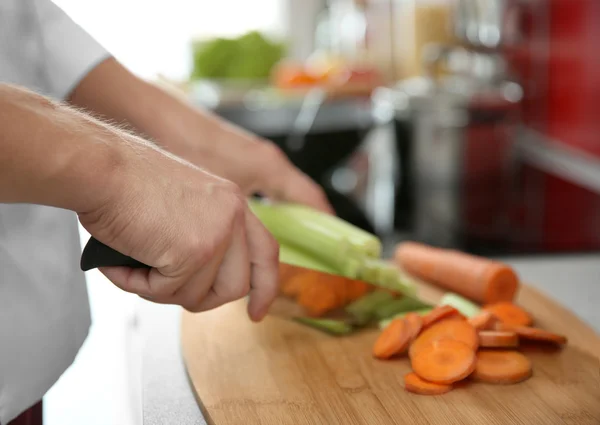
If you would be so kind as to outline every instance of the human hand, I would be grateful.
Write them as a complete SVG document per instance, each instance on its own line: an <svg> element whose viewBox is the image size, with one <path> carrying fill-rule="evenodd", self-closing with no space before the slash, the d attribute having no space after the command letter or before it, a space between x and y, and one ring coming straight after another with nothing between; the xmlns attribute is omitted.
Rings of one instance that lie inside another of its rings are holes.
<svg viewBox="0 0 600 425"><path fill-rule="evenodd" d="M158 303L177 304L192 312L208 310L250 294L248 313L253 320L262 320L277 293L278 283L278 245L261 223L249 210L246 198L238 186L231 182L215 176L129 135L117 133L117 137L126 138L123 166L111 178L112 190L103 204L89 211L79 213L81 224L98 240L127 255L152 267L150 270L121 267L101 268L101 272L119 288Z"/></svg>

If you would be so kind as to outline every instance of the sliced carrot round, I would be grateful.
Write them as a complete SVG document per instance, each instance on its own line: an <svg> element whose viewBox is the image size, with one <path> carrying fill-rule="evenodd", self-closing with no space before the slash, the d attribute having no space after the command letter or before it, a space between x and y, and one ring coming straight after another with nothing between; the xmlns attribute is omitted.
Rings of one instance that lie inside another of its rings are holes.
<svg viewBox="0 0 600 425"><path fill-rule="evenodd" d="M415 373L411 372L404 376L405 389L410 392L423 395L440 395L449 392L453 388L451 384L440 384L426 381L421 378Z"/></svg>
<svg viewBox="0 0 600 425"><path fill-rule="evenodd" d="M498 384L511 384L521 382L529 378L532 374L532 366L531 362L526 356L519 352L515 351L480 350L477 354L477 359L475 369L472 375L474 379L484 382Z"/></svg>
<svg viewBox="0 0 600 425"><path fill-rule="evenodd" d="M405 321L410 331L410 340L411 342L418 336L421 331L423 325L423 321L422 316L418 314L413 312L408 312L404 318Z"/></svg>
<svg viewBox="0 0 600 425"><path fill-rule="evenodd" d="M498 323L495 328L498 330L515 332L519 337L523 339L544 342L560 345L566 344L568 340L566 336L554 333L541 329L533 327L508 325L504 323Z"/></svg>
<svg viewBox="0 0 600 425"><path fill-rule="evenodd" d="M479 331L478 335L479 337L479 347L496 348L500 348L517 347L519 344L519 338L516 332L509 331Z"/></svg>
<svg viewBox="0 0 600 425"><path fill-rule="evenodd" d="M492 328L493 324L496 319L492 313L484 310L476 315L468 319L468 321L475 329L480 330L489 330Z"/></svg>
<svg viewBox="0 0 600 425"><path fill-rule="evenodd" d="M520 326L530 326L533 322L532 317L522 308L511 302L500 302L484 306L484 310L490 312L500 320L505 323Z"/></svg>
<svg viewBox="0 0 600 425"><path fill-rule="evenodd" d="M409 356L411 357L420 351L423 347L427 346L430 342L441 339L449 339L458 341L463 343L473 350L476 350L478 346L478 338L476 330L467 321L461 320L449 319L437 322L428 328L424 330L420 334L411 345L409 351Z"/></svg>
<svg viewBox="0 0 600 425"><path fill-rule="evenodd" d="M423 327L425 328L430 326L436 322L453 315L460 314L456 308L446 305L436 307L430 312L423 317Z"/></svg>
<svg viewBox="0 0 600 425"><path fill-rule="evenodd" d="M395 319L381 332L373 347L373 355L377 358L382 359L386 359L398 354L403 353L407 348L410 342L410 337L411 333L406 323L403 319Z"/></svg>
<svg viewBox="0 0 600 425"><path fill-rule="evenodd" d="M476 360L475 351L465 343L450 339L438 339L430 342L419 351L411 360L412 368L416 374L426 381L442 384L450 384L462 380L471 374L475 368Z"/></svg>

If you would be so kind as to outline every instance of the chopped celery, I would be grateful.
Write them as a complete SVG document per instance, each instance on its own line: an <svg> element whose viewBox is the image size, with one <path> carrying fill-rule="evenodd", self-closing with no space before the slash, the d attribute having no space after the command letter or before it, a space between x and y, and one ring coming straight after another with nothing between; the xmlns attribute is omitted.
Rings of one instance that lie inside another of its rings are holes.
<svg viewBox="0 0 600 425"><path fill-rule="evenodd" d="M285 244L280 244L279 257L280 262L296 266L331 274L337 274L337 271L333 268L319 261L310 255L300 250Z"/></svg>
<svg viewBox="0 0 600 425"><path fill-rule="evenodd" d="M366 324L373 319L375 310L383 303L393 299L393 295L387 291L377 290L364 295L364 296L348 305L345 310L351 317L352 322L361 326Z"/></svg>
<svg viewBox="0 0 600 425"><path fill-rule="evenodd" d="M382 329L388 326L394 319L401 318L405 317L409 312L408 310L407 312L399 313L389 318L381 320L378 323L379 328ZM413 311L413 312L422 316L426 315L427 314L433 310L433 308L425 308L417 310Z"/></svg>
<svg viewBox="0 0 600 425"><path fill-rule="evenodd" d="M343 321L339 320L327 319L319 318L299 317L295 317L294 320L300 323L331 334L336 335L346 335L351 333L354 329L351 325Z"/></svg>
<svg viewBox="0 0 600 425"><path fill-rule="evenodd" d="M476 315L481 311L480 307L463 297L457 294L453 293L446 293L442 298L439 303L439 305L447 305L455 308L462 314L467 317L471 317Z"/></svg>
<svg viewBox="0 0 600 425"><path fill-rule="evenodd" d="M380 320L391 317L399 313L413 311L431 307L430 305L412 297L404 296L401 298L388 301L378 306L375 312L376 318Z"/></svg>

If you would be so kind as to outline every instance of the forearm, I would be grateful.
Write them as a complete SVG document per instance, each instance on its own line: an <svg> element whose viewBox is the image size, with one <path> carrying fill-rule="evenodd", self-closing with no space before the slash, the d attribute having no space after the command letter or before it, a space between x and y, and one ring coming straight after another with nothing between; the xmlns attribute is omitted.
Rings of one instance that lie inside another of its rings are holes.
<svg viewBox="0 0 600 425"><path fill-rule="evenodd" d="M110 180L118 177L115 173L119 169L122 159L122 150L106 136L110 131L107 127L48 99L21 88L0 84L0 203L31 203L58 207L81 212L94 208L110 195Z"/></svg>
<svg viewBox="0 0 600 425"><path fill-rule="evenodd" d="M109 59L100 64L85 77L75 89L69 98L70 103L118 125L124 125L156 142L165 149L183 158L194 161L203 156L213 154L217 146L212 145L210 141L222 136L227 126L223 121L210 113L191 107L186 102L160 88L138 78L129 72L114 59ZM190 131L191 127L195 128L195 132ZM230 131L237 131L232 126Z"/></svg>

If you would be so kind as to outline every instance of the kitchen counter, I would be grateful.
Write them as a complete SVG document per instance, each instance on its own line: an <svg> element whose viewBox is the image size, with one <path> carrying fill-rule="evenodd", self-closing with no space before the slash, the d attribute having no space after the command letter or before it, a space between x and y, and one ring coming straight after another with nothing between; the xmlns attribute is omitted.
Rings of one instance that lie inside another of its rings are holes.
<svg viewBox="0 0 600 425"><path fill-rule="evenodd" d="M141 376L142 394L142 416L144 425L162 425L176 423L180 425L197 425L206 424L189 385L180 352L179 339L180 308L172 306L156 305L140 301L138 314L142 341L143 355ZM504 258L500 259L515 267L524 282L543 292L571 310L600 334L600 311L597 307L597 303L600 298L600 254L589 255L571 255Z"/></svg>

